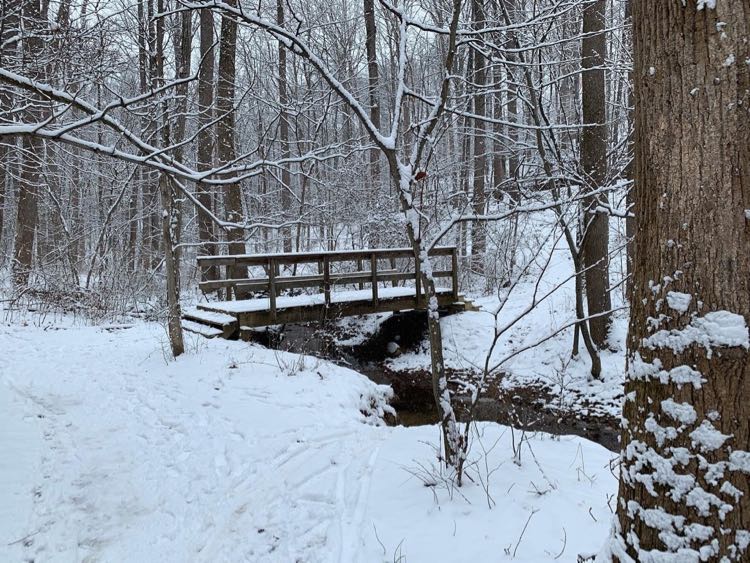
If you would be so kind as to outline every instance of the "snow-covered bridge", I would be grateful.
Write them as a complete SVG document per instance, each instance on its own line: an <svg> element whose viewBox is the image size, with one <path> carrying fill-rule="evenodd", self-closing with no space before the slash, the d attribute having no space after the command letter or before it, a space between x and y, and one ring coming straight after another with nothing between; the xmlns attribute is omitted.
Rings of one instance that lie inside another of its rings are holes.
<svg viewBox="0 0 750 563"><path fill-rule="evenodd" d="M203 293L217 292L233 299L203 302L183 314L183 328L210 337L234 338L242 335L243 330L270 325L327 320L348 316L426 308L427 301L418 268L411 248L395 248L318 252L207 256L198 258L199 267L210 273L209 279L199 284ZM435 247L430 253L437 268L432 271L435 281L447 280L446 287L437 287L438 308L451 313L472 306L458 291L458 259L456 247ZM237 277L238 270L247 277ZM318 288L317 292L309 292L310 288Z"/></svg>

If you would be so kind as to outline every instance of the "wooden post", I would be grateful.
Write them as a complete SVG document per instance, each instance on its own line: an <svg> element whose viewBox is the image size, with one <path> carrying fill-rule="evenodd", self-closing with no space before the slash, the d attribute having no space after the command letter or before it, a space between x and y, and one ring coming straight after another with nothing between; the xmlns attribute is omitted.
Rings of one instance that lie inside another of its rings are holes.
<svg viewBox="0 0 750 563"><path fill-rule="evenodd" d="M422 286L421 273L420 260L418 256L415 259L415 302L417 307L419 307L421 299Z"/></svg>
<svg viewBox="0 0 750 563"><path fill-rule="evenodd" d="M280 267L279 263L275 260L273 260L273 273L274 281L280 274ZM280 295L281 289L277 287L275 293L276 297Z"/></svg>
<svg viewBox="0 0 750 563"><path fill-rule="evenodd" d="M361 258L357 260L357 272L362 272L363 262ZM364 286L364 284L361 280L358 285L359 290L363 290Z"/></svg>
<svg viewBox="0 0 750 563"><path fill-rule="evenodd" d="M330 272L330 265L329 256L325 255L323 262L323 272L324 294L326 308L330 307L331 299Z"/></svg>
<svg viewBox="0 0 750 563"><path fill-rule="evenodd" d="M371 272L372 298L373 306L378 306L378 285L377 262L377 255L374 253L372 253L370 258L371 264Z"/></svg>
<svg viewBox="0 0 750 563"><path fill-rule="evenodd" d="M458 301L459 286L458 283L458 259L457 248L453 247L451 254L451 262L452 284L452 294L454 302Z"/></svg>
<svg viewBox="0 0 750 563"><path fill-rule="evenodd" d="M270 309L272 318L275 322L276 318L276 286L275 281L277 264L273 258L269 259L268 270L269 281L268 292L270 303Z"/></svg>

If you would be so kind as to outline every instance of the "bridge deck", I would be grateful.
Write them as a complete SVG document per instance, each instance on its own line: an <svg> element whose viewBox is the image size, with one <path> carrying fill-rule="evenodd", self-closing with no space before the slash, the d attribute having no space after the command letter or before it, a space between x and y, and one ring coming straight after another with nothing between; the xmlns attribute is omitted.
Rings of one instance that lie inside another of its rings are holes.
<svg viewBox="0 0 750 563"><path fill-rule="evenodd" d="M330 303L326 304L324 294L277 297L275 311L271 310L270 298L262 298L233 301L219 301L199 304L197 309L207 312L215 312L235 316L239 327L253 328L276 324L321 321L356 315L427 308L423 297L418 304L414 288L404 287L380 288L377 303L373 303L371 290L332 292L330 296ZM455 302L451 288L438 288L438 304L441 309L449 309Z"/></svg>

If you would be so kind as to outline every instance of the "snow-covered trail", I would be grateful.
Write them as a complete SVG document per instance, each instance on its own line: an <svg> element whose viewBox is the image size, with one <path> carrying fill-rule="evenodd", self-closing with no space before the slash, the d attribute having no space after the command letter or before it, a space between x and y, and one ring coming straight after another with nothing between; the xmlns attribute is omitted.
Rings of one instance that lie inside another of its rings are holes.
<svg viewBox="0 0 750 563"><path fill-rule="evenodd" d="M34 419L45 445L28 526L23 535L0 544L0 561L33 558L37 561L227 561L232 560L331 561L318 555L321 546L336 544L341 561L354 561L357 520L360 516L363 493L373 462L372 444L379 439L373 428L353 419L364 418L352 408L330 409L338 403L351 403L352 384L338 386L330 365L321 376L309 370L288 378L279 374L287 361L290 370L295 359L255 349L259 364L242 365L248 358L233 358L237 343L195 343L208 349L167 365L157 345L163 335L153 326L109 333L95 328L47 331L3 329L8 344L12 331L14 346L0 358L4 398L25 399L26 418ZM373 391L371 383L361 380L362 394ZM321 386L314 379L331 378L330 385ZM28 534L27 540L6 545Z"/></svg>
<svg viewBox="0 0 750 563"><path fill-rule="evenodd" d="M574 437L551 441L546 434L531 438L521 466L512 463L512 432L498 425L484 425L483 446L492 450L485 458L472 451L474 479L458 492L426 486L410 473L433 464L437 428L378 427L388 388L377 386L360 374L328 363L236 342L189 339L188 353L176 361L165 361L164 331L156 325L140 324L123 331L100 328L0 326L0 502L0 562L131 562L384 563L404 555L407 562L479 562L506 559L505 548L515 546L529 514L535 514L514 560L532 562L549 560L565 549L558 561L575 561L577 553L595 550L607 534L610 512L607 502L617 485L608 465L612 455L597 445ZM490 510L480 480L489 477L496 505Z"/></svg>

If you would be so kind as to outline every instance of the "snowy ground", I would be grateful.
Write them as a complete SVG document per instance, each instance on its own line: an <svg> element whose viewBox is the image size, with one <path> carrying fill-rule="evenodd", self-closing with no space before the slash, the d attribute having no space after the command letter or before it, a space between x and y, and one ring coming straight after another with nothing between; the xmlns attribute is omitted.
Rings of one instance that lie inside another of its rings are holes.
<svg viewBox="0 0 750 563"><path fill-rule="evenodd" d="M611 452L580 438L532 436L521 447L520 465L513 462L512 443L519 444L519 434L497 425L484 425L472 451L471 481L459 490L446 489L431 469L438 433L435 427L384 427L377 416L389 389L376 386L361 375L328 363L275 352L240 342L212 341L189 337L188 352L176 362L165 361L165 333L157 325L139 324L126 330L58 325L53 327L0 325L0 561L211 562L394 562L575 561L578 554L597 551L608 532L616 480L610 468Z"/></svg>

